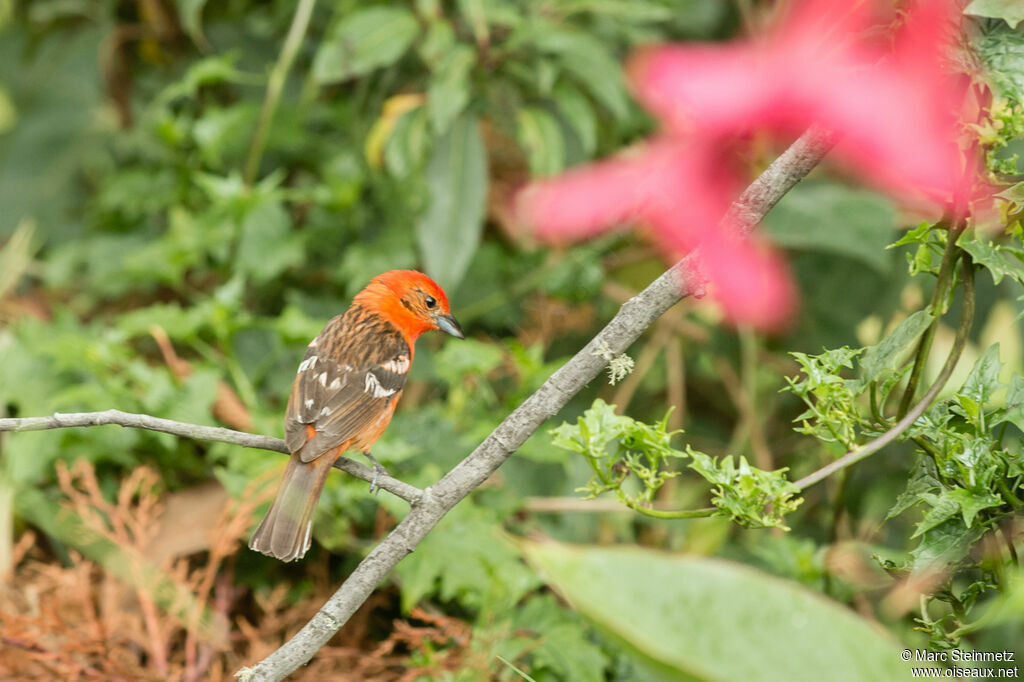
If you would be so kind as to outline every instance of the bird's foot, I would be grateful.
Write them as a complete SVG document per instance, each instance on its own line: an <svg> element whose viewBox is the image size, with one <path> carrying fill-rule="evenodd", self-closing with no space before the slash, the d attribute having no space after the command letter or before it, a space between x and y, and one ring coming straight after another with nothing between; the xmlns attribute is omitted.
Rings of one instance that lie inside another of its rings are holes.
<svg viewBox="0 0 1024 682"><path fill-rule="evenodd" d="M374 474L370 484L369 492L372 494L379 492L378 482L380 475L388 475L388 470L372 456L370 452L365 452L364 455L371 463L374 469Z"/></svg>

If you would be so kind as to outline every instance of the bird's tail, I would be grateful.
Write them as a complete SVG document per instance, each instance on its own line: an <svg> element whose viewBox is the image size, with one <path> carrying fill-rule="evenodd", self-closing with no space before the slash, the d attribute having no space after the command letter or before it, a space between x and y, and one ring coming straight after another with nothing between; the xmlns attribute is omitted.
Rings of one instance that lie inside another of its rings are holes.
<svg viewBox="0 0 1024 682"><path fill-rule="evenodd" d="M280 488L270 509L250 539L249 548L286 562L302 558L311 545L311 531L313 516L326 479L337 456L329 451L309 462L302 462L297 453L293 453L285 470Z"/></svg>

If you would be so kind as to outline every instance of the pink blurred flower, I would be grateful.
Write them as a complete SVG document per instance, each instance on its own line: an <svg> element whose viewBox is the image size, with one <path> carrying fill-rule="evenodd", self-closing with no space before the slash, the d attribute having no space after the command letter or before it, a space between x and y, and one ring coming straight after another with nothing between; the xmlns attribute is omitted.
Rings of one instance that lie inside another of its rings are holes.
<svg viewBox="0 0 1024 682"><path fill-rule="evenodd" d="M628 221L646 224L672 257L701 246L706 274L731 319L769 329L785 323L797 298L780 257L760 244L737 238L720 220L741 183L739 174L724 161L735 144L755 133L792 137L816 122L843 136L835 154L870 182L900 195L917 194L948 202L963 187L962 162L955 141L960 129L952 106L961 98L943 68L943 59L956 29L956 6L951 0L921 0L906 16L890 46L866 41L865 32L876 19L874 3L838 0L805 0L793 3L792 10L773 32L758 39L723 45L667 46L644 51L632 61L629 71L637 98L662 121L662 133L644 146L621 155L530 186L521 195L519 207L525 220L547 239L583 238Z"/></svg>

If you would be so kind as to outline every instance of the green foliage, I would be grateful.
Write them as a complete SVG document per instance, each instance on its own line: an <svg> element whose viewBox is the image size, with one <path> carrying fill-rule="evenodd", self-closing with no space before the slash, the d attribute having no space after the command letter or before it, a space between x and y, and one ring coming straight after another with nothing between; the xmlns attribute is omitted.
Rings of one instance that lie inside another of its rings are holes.
<svg viewBox="0 0 1024 682"><path fill-rule="evenodd" d="M683 518L704 513L662 511L650 508L665 481L681 474L668 468L672 459L691 458L689 467L714 486L711 501L721 514L728 515L736 522L749 527L784 527L782 520L784 515L796 509L801 500L792 498L799 491L784 477L786 469L770 472L751 467L743 456L736 465L731 456L716 460L689 447L683 452L670 446L671 437L681 431L667 432L668 415L653 426L615 413L615 407L599 399L577 419L577 424L565 423L550 431L553 445L583 455L595 474L586 485L576 491L588 493L585 499L593 499L606 492L613 492L624 505L643 514L660 518Z"/></svg>
<svg viewBox="0 0 1024 682"><path fill-rule="evenodd" d="M458 118L447 133L435 142L435 147L427 166L427 181L431 199L416 228L417 239L427 272L446 288L452 289L462 278L479 243L487 194L487 159L477 119L469 114Z"/></svg>
<svg viewBox="0 0 1024 682"><path fill-rule="evenodd" d="M319 46L312 65L312 77L320 83L330 83L368 74L373 70L393 64L409 49L420 30L416 17L409 10L396 6L380 6L361 9L341 17L330 29Z"/></svg>
<svg viewBox="0 0 1024 682"><path fill-rule="evenodd" d="M786 468L770 472L751 467L743 456L739 457L738 464L734 464L732 456L727 456L717 460L687 447L687 454L693 461L688 465L714 486L712 502L721 512L728 514L733 521L741 525L754 528L775 527L790 530L783 523L784 516L794 511L803 500L796 496L800 491L785 476Z"/></svg>
<svg viewBox="0 0 1024 682"><path fill-rule="evenodd" d="M842 367L851 368L853 359L862 353L863 349L854 350L845 347L827 351L817 356L796 352L792 354L805 376L801 379L787 377L788 389L804 401L808 409L793 420L801 422L798 432L813 436L825 443L838 443L849 450L863 424L854 406L857 382L842 378L839 374Z"/></svg>
<svg viewBox="0 0 1024 682"><path fill-rule="evenodd" d="M502 210L510 186L618 151L649 131L650 122L629 99L620 65L640 45L682 39L725 40L751 19L739 5L701 0L486 0L318 3L277 101L266 97L297 4L176 0L172 3L0 2L0 411L21 417L111 408L280 435L283 406L305 345L372 275L391 268L423 268L441 280L471 339L459 343L424 337L400 411L373 451L398 477L425 488L461 459L615 313L618 295L641 290L665 263L630 237L613 235L571 248L538 248ZM716 561L634 552L572 551L516 543L514 536L551 536L575 543L626 543L734 558L863 607L881 600L877 584L866 588L841 572L846 520L899 579L935 569L949 575L918 615L879 619L910 645L915 620L934 646L983 645L1020 617L1010 562L991 550L1022 504L1024 385L1017 328L979 331L972 373L934 403L893 448L800 498L789 478L870 442L896 422L904 393L918 399L947 350L952 323L940 314L963 294L962 272L953 273L936 306L922 304L947 250L950 225L923 223L883 251L905 216L879 195L829 179L799 184L766 219L766 232L791 254L804 303L800 325L789 337L740 343L702 307L679 307L637 344L635 373L615 387L594 380L564 411L570 422L535 436L401 564L374 609L373 623L403 618L416 606L471 626L464 670L437 673L438 680L523 674L538 681L752 677L776 668L791 678L892 679L892 647L852 616L783 583ZM218 480L234 495L284 463L281 455L127 429L100 427L8 434L0 441L0 523L41 535L32 552L55 562L70 549L98 556L73 528L57 524L56 462L89 459L106 494L142 463L158 469L168 492ZM235 565L237 605L247 620L262 607L252 596L280 584L307 610L311 584L344 580L371 542L409 507L390 496L370 497L363 482L332 474L320 503L313 551L304 564L284 566L242 550ZM996 183L1015 173L1024 127L1024 61L1016 15L1002 3L975 1L968 10L996 21L979 22L973 46L994 94L974 129ZM1021 294L1024 191L1019 183L999 192L1003 230L967 229L952 246L990 274L979 278L979 316ZM580 484L588 497L612 493L638 514L536 512ZM224 391L236 398L247 423L224 416ZM674 449L672 417L687 427L688 446ZM452 642L409 653L425 665ZM734 527L749 527L793 527L783 537ZM920 362L913 354L934 331L934 346ZM265 125L264 151L254 154L254 131ZM172 366L161 333L188 369ZM868 653L847 665L850 641ZM917 362L925 368L917 386L906 387ZM717 519L667 523L660 520L710 515ZM779 374L796 367L783 393Z"/></svg>

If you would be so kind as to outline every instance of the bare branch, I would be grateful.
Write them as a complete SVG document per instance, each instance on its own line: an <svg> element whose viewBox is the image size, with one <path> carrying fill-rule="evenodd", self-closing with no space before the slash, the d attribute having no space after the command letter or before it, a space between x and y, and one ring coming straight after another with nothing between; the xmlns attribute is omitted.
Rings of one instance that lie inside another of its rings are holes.
<svg viewBox="0 0 1024 682"><path fill-rule="evenodd" d="M486 480L531 435L602 371L606 362L593 352L606 347L616 354L624 352L656 319L685 296L703 294L704 283L695 254L691 254L657 278L651 285L624 304L606 327L504 420L471 454L435 484L425 490L408 515L359 565L312 619L286 643L254 667L241 669L236 675L246 682L258 680L280 680L311 659L364 602L398 562L411 552L450 509ZM831 134L812 127L763 172L733 205L724 220L747 234L779 200L822 159L834 143Z"/></svg>
<svg viewBox="0 0 1024 682"><path fill-rule="evenodd" d="M100 412L78 413L56 413L48 417L0 418L0 432L32 431L62 428L113 425L157 431L191 439L223 442L253 448L289 454L287 447L282 439L223 428L192 424L112 409ZM380 475L377 486L413 504L422 496L423 491L387 475ZM346 457L340 457L333 466L365 481L373 481L374 471L367 466Z"/></svg>

